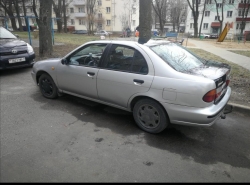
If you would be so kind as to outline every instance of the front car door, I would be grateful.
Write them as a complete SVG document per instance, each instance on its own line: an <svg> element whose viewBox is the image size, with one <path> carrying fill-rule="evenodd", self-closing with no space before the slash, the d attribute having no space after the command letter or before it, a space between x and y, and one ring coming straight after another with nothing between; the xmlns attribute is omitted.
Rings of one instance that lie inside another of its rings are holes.
<svg viewBox="0 0 250 185"><path fill-rule="evenodd" d="M103 43L101 44L90 44L79 49L66 58L67 62L67 65L60 64L57 73L57 78L59 89L63 90L63 92L75 95L79 95L85 97L97 99L96 79L99 70L98 66L100 62L107 44Z"/></svg>
<svg viewBox="0 0 250 185"><path fill-rule="evenodd" d="M134 95L138 93L146 92L150 89L154 76L154 72L152 69L152 64L150 60L146 54L143 50L140 51L132 47L127 46L123 45L113 44L103 62L99 71L97 79L97 86L99 99L106 102L120 107L127 108L129 99Z"/></svg>

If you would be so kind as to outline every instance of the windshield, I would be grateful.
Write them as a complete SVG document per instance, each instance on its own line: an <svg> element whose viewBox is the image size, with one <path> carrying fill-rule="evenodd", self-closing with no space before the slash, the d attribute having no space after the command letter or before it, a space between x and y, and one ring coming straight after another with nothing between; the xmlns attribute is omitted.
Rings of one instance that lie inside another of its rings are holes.
<svg viewBox="0 0 250 185"><path fill-rule="evenodd" d="M172 43L167 43L169 44L163 44L155 46L150 47L153 51L167 63L173 68L177 71L181 72L188 71L192 70L192 69L204 66L203 60L193 54L182 47L176 44Z"/></svg>
<svg viewBox="0 0 250 185"><path fill-rule="evenodd" d="M3 39L15 39L18 37L15 36L10 32L4 28L2 27L0 27L0 38Z"/></svg>

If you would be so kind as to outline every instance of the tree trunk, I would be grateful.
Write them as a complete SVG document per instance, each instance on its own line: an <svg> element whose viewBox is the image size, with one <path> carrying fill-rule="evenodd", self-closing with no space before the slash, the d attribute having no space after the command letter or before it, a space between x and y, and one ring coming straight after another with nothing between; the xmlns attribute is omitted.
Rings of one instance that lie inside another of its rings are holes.
<svg viewBox="0 0 250 185"><path fill-rule="evenodd" d="M140 3L139 6L140 10L139 17L139 27L140 31L138 43L142 44L146 43L150 40L151 36L151 20L152 22L151 15L151 6L152 0L140 0L139 3Z"/></svg>
<svg viewBox="0 0 250 185"><path fill-rule="evenodd" d="M67 33L67 23L66 10L65 0L63 0L63 11L64 25L64 32Z"/></svg>
<svg viewBox="0 0 250 185"><path fill-rule="evenodd" d="M23 31L22 21L20 16L19 7L18 1L13 1L16 12L16 14L18 21L19 27L19 31L23 32L21 31Z"/></svg>
<svg viewBox="0 0 250 185"><path fill-rule="evenodd" d="M206 8L206 3L204 3L204 5L202 17L199 30L199 37L200 37L202 26L205 12Z"/></svg>
<svg viewBox="0 0 250 185"><path fill-rule="evenodd" d="M39 55L42 57L47 56L51 56L53 51L52 42L51 25L52 7L52 1L50 0L43 0L41 1L40 2L40 9L38 25L39 25Z"/></svg>
<svg viewBox="0 0 250 185"><path fill-rule="evenodd" d="M63 23L62 18L62 6L61 1L63 0L58 0L58 4L55 3L55 0L52 1L54 11L57 19L55 20L57 23L57 32L60 33L62 32L62 21Z"/></svg>
<svg viewBox="0 0 250 185"><path fill-rule="evenodd" d="M22 0L23 11L24 13L25 24L28 29L28 24L26 16L27 16L26 13L26 11L25 0Z"/></svg>

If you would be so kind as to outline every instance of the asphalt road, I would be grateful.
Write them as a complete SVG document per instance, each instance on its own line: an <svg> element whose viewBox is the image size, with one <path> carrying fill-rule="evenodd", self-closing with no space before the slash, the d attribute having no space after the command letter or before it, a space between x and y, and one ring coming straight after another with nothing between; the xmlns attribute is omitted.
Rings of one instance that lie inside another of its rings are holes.
<svg viewBox="0 0 250 185"><path fill-rule="evenodd" d="M131 114L114 108L66 95L55 100L44 99L30 76L31 68L22 69L0 72L0 104L1 112L0 119L1 123L0 182L250 182L250 116L235 112L229 115L226 120L219 120L214 126L207 128L173 126L159 135L148 134L140 130L136 125Z"/></svg>

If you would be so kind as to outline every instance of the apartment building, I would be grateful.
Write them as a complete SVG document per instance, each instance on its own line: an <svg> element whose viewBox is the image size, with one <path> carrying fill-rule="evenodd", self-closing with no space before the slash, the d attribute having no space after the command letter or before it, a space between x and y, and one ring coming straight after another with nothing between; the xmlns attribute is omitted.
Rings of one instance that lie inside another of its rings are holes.
<svg viewBox="0 0 250 185"><path fill-rule="evenodd" d="M95 16L92 20L94 23L94 29L99 30L104 30L114 32L121 32L125 28L129 28L134 31L139 24L139 0L96 0L95 6L93 10ZM87 9L87 0L66 0L66 8L67 26L72 27L76 30L88 30L88 21L89 21ZM33 0L28 0L26 3L27 16L35 16L33 10L32 4ZM6 16L5 11L1 10L0 24L3 25L7 22L10 28L11 24L8 18L3 18ZM52 12L53 24L53 28L57 30L57 25L56 16L53 10ZM33 18L30 19L30 25L36 24L36 20ZM38 0L37 9L38 14L39 12L39 2ZM25 25L25 21L22 17L22 24ZM21 12L21 17L24 14ZM17 19L16 21L19 28ZM22 8L20 5L20 11Z"/></svg>
<svg viewBox="0 0 250 185"><path fill-rule="evenodd" d="M220 31L220 24L219 19L217 13L217 6L218 8L219 16L222 16L222 3L224 0L217 0L218 4L219 5L216 5L214 0L198 0L200 5L199 10L198 26L198 30L199 30L201 22L204 4L205 2L206 6L201 30L201 33L209 34L212 33L219 33ZM245 3L250 4L250 0L225 0L223 15L224 15L223 28L227 22L232 23L233 23L229 33L234 34L240 34L240 29L241 27L243 10L247 8L246 7ZM194 21L192 12L190 8L189 6L188 8L185 33L194 33ZM246 20L246 24L244 32L245 31L250 31L250 12L249 10Z"/></svg>
<svg viewBox="0 0 250 185"><path fill-rule="evenodd" d="M95 19L93 19L95 29L100 30L104 30L114 32L121 32L125 28L129 27L131 30L135 30L135 29L139 24L139 0L97 0L94 9ZM87 2L86 0L72 0L67 7L67 26L74 26L74 30L88 30L88 25ZM56 21L54 26L56 30ZM52 15L55 16L55 14Z"/></svg>

